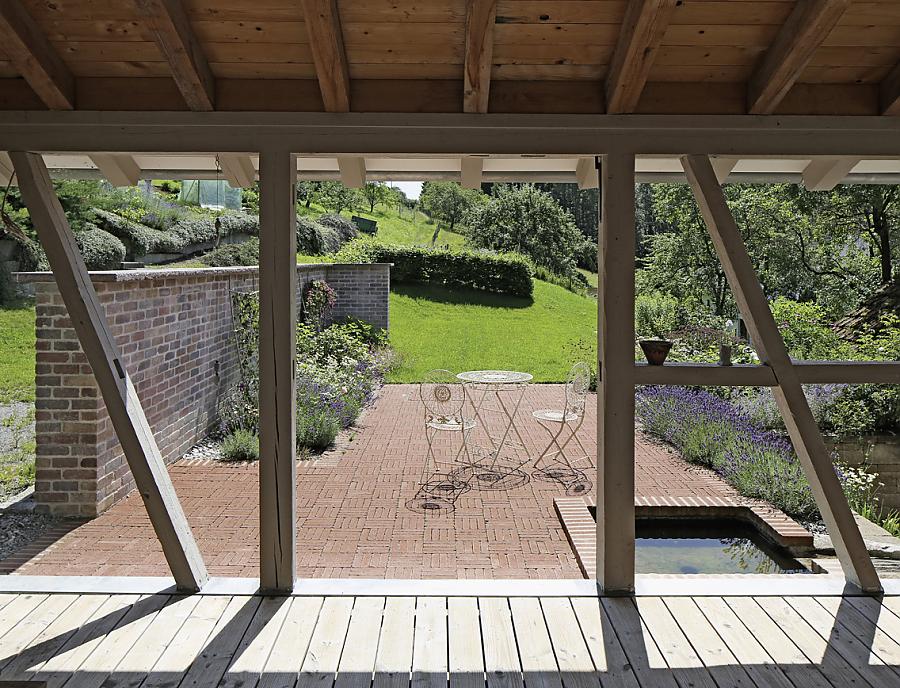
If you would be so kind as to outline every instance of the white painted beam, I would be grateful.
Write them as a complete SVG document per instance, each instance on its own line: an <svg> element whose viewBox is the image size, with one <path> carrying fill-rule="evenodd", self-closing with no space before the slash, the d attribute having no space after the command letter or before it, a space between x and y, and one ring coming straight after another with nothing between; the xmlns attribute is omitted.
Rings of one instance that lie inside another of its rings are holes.
<svg viewBox="0 0 900 688"><path fill-rule="evenodd" d="M207 572L130 377L124 368L118 347L91 281L72 232L41 156L32 153L10 152L21 192L41 244L45 251L74 328L96 379L110 418L172 573L179 588L198 591L208 580Z"/></svg>
<svg viewBox="0 0 900 688"><path fill-rule="evenodd" d="M259 273L260 315L259 361L260 455L259 467L260 513L260 587L263 592L290 594L296 579L296 560L295 359L297 287L296 248L296 156L283 149L260 151L260 264L267 267Z"/></svg>
<svg viewBox="0 0 900 688"><path fill-rule="evenodd" d="M805 187L811 191L830 191L860 162L860 158L850 157L822 157L813 159L803 170L803 178Z"/></svg>
<svg viewBox="0 0 900 688"><path fill-rule="evenodd" d="M600 281L598 304L598 441L597 577L602 591L607 594L628 594L634 591L635 524L634 519L634 394L635 376L634 353L634 273L635 233L634 156L618 154L602 156L599 257Z"/></svg>
<svg viewBox="0 0 900 688"><path fill-rule="evenodd" d="M366 171L365 158L357 156L340 156L337 158L342 184L347 188L364 188L366 180Z"/></svg>
<svg viewBox="0 0 900 688"><path fill-rule="evenodd" d="M136 186L140 179L141 169L131 155L94 153L88 156L91 161L114 187L125 187Z"/></svg>
<svg viewBox="0 0 900 688"><path fill-rule="evenodd" d="M847 579L866 592L878 593L882 587L834 470L829 454L811 412L796 371L790 358L721 187L706 156L689 155L682 157L682 163L742 316L746 322L761 362L771 366L779 385L772 388L775 398Z"/></svg>
<svg viewBox="0 0 900 688"><path fill-rule="evenodd" d="M463 188L476 189L480 189L482 181L484 159L479 157L464 157L460 159L460 173L461 185Z"/></svg>
<svg viewBox="0 0 900 688"><path fill-rule="evenodd" d="M14 174L14 167L8 153L0 151L0 186L7 186Z"/></svg>
<svg viewBox="0 0 900 688"><path fill-rule="evenodd" d="M717 180L720 184L724 182L731 173L739 160L738 158L717 156L711 159L711 163L715 172Z"/></svg>
<svg viewBox="0 0 900 688"><path fill-rule="evenodd" d="M576 178L579 189L599 188L599 171L594 157L589 158L579 158L576 164Z"/></svg>
<svg viewBox="0 0 900 688"><path fill-rule="evenodd" d="M232 188L249 188L253 187L256 180L256 170L250 157L246 155L224 154L220 154L219 160L223 174Z"/></svg>

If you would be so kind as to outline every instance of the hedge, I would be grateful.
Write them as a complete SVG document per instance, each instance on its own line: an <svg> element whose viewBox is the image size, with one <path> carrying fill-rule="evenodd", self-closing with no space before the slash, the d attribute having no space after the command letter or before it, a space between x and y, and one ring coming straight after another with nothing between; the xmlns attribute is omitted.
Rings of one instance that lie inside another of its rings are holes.
<svg viewBox="0 0 900 688"><path fill-rule="evenodd" d="M152 253L179 253L194 244L215 242L217 235L214 216L199 216L180 219L167 231L158 230L130 220L111 212L94 208L94 213L101 228L121 239L125 244L129 252L136 257ZM220 225L219 236L226 236L237 233L259 236L259 222L258 217L231 212L219 216Z"/></svg>
<svg viewBox="0 0 900 688"><path fill-rule="evenodd" d="M87 224L88 230L73 231L73 234L88 270L105 270L118 269L126 254L125 245L115 236L93 225ZM50 271L50 266L42 247L36 239L32 239L28 244L20 243L16 255L20 270L26 272L37 272Z"/></svg>
<svg viewBox="0 0 900 688"><path fill-rule="evenodd" d="M431 282L457 287L470 288L525 297L531 297L533 290L532 269L526 258L515 254L503 254L467 249L437 249L426 247L413 247L385 244L376 238L367 236L358 239L346 245L335 257L336 262L363 263L392 263L391 280L398 282Z"/></svg>
<svg viewBox="0 0 900 688"><path fill-rule="evenodd" d="M205 254L200 259L205 266L212 267L245 266L254 266L259 264L259 238L252 238L246 242L238 244L227 244Z"/></svg>

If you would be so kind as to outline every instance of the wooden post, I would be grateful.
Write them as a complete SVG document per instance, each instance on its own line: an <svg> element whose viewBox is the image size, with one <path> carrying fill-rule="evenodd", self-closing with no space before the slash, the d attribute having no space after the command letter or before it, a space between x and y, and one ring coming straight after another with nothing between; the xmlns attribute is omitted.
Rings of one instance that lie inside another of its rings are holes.
<svg viewBox="0 0 900 688"><path fill-rule="evenodd" d="M708 157L700 155L682 156L683 167L705 221L742 316L745 320L761 361L772 367L777 383L772 389L780 410L847 579L866 592L877 593L882 591L882 587L834 470L822 437L810 410L795 368L780 334L740 234Z"/></svg>
<svg viewBox="0 0 900 688"><path fill-rule="evenodd" d="M47 257L81 345L92 368L114 428L178 588L188 591L197 591L208 581L208 575L131 380L122 364L118 348L101 305L88 275L86 267L41 156L24 152L10 152L22 196Z"/></svg>
<svg viewBox="0 0 900 688"><path fill-rule="evenodd" d="M260 403L260 591L272 594L291 593L296 577L295 365L297 264L296 259L296 156L284 150L260 151L260 334L259 341Z"/></svg>
<svg viewBox="0 0 900 688"><path fill-rule="evenodd" d="M634 180L635 158L628 153L602 156L599 261L600 276L598 306L598 453L597 570L599 586L605 594L630 594L634 592L634 455L634 301L635 207Z"/></svg>

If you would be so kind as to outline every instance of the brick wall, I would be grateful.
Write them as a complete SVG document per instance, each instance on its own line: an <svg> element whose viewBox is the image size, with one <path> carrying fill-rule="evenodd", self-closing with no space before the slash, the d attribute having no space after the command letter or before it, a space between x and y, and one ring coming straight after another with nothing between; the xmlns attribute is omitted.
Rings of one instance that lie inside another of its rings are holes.
<svg viewBox="0 0 900 688"><path fill-rule="evenodd" d="M93 283L164 459L169 463L180 457L216 424L216 403L237 379L237 363L233 349L229 291L255 290L258 286L258 268L120 271L92 273ZM134 483L93 376L54 281L47 273L17 274L18 281L36 283L36 511L61 516L96 516L134 489ZM326 279L338 295L333 318L354 315L388 329L389 265L345 265L317 264L298 266L298 291L310 279Z"/></svg>

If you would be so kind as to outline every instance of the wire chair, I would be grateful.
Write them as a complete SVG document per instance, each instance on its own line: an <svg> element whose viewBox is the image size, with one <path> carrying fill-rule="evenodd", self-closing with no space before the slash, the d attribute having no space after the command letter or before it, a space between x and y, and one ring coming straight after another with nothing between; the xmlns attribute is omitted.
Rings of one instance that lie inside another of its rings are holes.
<svg viewBox="0 0 900 688"><path fill-rule="evenodd" d="M568 495L573 496L585 494L590 491L593 485L584 472L572 464L588 459L589 455L577 434L584 420L586 400L591 378L590 368L583 362L578 362L570 369L565 387L565 401L562 409L545 409L534 411L533 415L538 422L550 434L550 440L546 447L536 459L532 475L535 479L550 482L557 482L564 486ZM573 440L581 453L576 457L570 458L566 452Z"/></svg>
<svg viewBox="0 0 900 688"><path fill-rule="evenodd" d="M452 511L459 496L470 489L470 468L471 460L468 445L468 435L475 426L475 420L464 416L463 407L466 399L463 385L452 372L437 368L426 374L420 384L420 398L424 406L424 425L427 448L421 483L416 495L407 502L407 507L414 511L428 513L443 511ZM450 433L452 454L453 434L459 434L459 446L452 458L440 457L435 449L437 433Z"/></svg>

